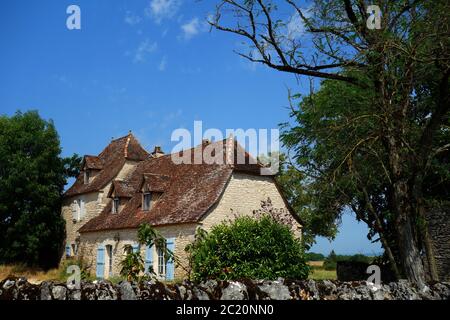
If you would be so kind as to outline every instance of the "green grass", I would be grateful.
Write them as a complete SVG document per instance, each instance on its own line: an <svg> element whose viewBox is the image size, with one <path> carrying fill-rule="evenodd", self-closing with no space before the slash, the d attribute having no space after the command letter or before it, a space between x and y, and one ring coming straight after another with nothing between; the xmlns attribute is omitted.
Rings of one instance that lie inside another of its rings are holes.
<svg viewBox="0 0 450 320"><path fill-rule="evenodd" d="M335 280L337 279L336 270L326 270L322 267L317 267L313 266L311 269L311 273L309 274L308 279L317 280Z"/></svg>

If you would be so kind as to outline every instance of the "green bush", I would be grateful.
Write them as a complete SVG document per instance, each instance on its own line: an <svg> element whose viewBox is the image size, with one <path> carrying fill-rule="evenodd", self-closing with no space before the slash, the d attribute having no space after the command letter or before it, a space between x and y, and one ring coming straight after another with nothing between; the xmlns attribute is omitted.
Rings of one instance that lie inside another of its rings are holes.
<svg viewBox="0 0 450 320"><path fill-rule="evenodd" d="M277 222L268 216L264 216L259 219L247 217L238 217L233 223L223 223L214 227L208 235L204 230L199 232L193 244L189 245L186 249L190 254L190 262L192 270L192 276L194 280L202 280L210 278L225 280L248 278L257 279L275 279L279 277L287 278L306 279L310 269L306 262L304 252L300 242L293 234L288 227Z"/></svg>

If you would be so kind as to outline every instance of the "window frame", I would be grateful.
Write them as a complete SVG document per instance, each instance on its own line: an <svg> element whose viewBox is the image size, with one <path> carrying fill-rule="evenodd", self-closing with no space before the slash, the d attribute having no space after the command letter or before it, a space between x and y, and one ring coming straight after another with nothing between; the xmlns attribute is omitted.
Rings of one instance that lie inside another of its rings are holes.
<svg viewBox="0 0 450 320"><path fill-rule="evenodd" d="M112 213L115 214L119 213L120 203L120 198L118 197L114 197L112 201Z"/></svg>
<svg viewBox="0 0 450 320"><path fill-rule="evenodd" d="M151 205L151 199L152 197L151 192L144 192L143 194L142 207L143 211L150 211ZM146 201L146 197L148 197L148 204Z"/></svg>
<svg viewBox="0 0 450 320"><path fill-rule="evenodd" d="M159 277L165 277L167 273L167 260L165 254L164 256L164 251L161 247L157 246L156 248L157 262L157 273Z"/></svg>

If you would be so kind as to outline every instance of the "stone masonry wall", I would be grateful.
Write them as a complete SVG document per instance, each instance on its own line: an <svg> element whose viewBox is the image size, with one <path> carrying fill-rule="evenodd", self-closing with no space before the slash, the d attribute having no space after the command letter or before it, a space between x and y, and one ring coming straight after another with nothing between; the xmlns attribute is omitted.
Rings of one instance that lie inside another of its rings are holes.
<svg viewBox="0 0 450 320"><path fill-rule="evenodd" d="M433 248L439 276L441 281L450 281L450 206L448 204L439 209L436 208L429 213L428 220L430 235L433 241Z"/></svg>
<svg viewBox="0 0 450 320"><path fill-rule="evenodd" d="M137 244L137 229L130 229L126 230L116 230L99 232L87 233L82 234L81 239L81 245L79 253L85 262L90 268L91 273L95 276L97 248L100 245L112 245L113 251L113 260L112 273L116 276L120 274L121 267L120 262L125 258L124 250L126 245L132 245ZM165 238L176 238L175 243L175 250L174 254L178 256L183 261L182 266L175 267L175 279L182 279L186 274L185 269L188 267L187 262L187 256L185 250L186 245L190 243L194 240L196 224L184 224L180 225L166 226L154 228ZM143 245L140 249L141 256L145 258L145 248ZM154 249L153 256L154 265L157 260L156 252Z"/></svg>
<svg viewBox="0 0 450 320"><path fill-rule="evenodd" d="M111 185L110 181L104 188L99 191L71 197L64 199L62 207L62 215L66 222L66 244L71 246L80 235L78 231L84 224L101 213L103 209L111 199L106 197ZM85 203L85 214L81 217L80 221L73 221L72 205L74 201L79 199L83 199ZM133 161L126 161L126 162L120 171L114 179L123 179L131 172L138 162ZM65 257L65 253L64 251L63 260Z"/></svg>
<svg viewBox="0 0 450 320"><path fill-rule="evenodd" d="M210 280L197 284L186 281L174 284L165 284L161 282L153 281L139 284L124 282L115 285L108 281L88 282L82 282L79 289L62 283L54 282L43 282L38 285L31 284L24 278L10 278L0 282L0 300L450 300L450 283L438 283L431 285L424 291L419 291L409 283L405 281L394 282L375 288L372 283L362 282L342 282L326 280L318 281L310 280L296 281L279 279L275 281L261 281L243 280L239 282L235 281L222 281Z"/></svg>
<svg viewBox="0 0 450 320"><path fill-rule="evenodd" d="M203 220L201 224L204 229L208 231L215 225L225 220L233 220L236 215L252 215L254 210L260 209L261 205L261 201L264 201L270 198L274 208L282 208L287 211L286 206L272 178L267 176L257 176L241 173L234 173L230 180L226 189L219 202L212 209ZM294 230L297 236L301 237L301 225L295 222Z"/></svg>

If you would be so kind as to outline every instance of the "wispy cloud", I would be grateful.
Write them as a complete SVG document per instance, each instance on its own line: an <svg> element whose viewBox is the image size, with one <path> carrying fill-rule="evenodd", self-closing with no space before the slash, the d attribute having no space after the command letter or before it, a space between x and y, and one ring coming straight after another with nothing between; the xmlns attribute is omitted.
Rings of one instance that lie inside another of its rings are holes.
<svg viewBox="0 0 450 320"><path fill-rule="evenodd" d="M165 56L164 55L158 67L159 71L165 71L167 66L167 57Z"/></svg>
<svg viewBox="0 0 450 320"><path fill-rule="evenodd" d="M207 23L206 22L202 22L196 17L195 17L186 23L181 25L182 35L182 36L185 40L189 40L200 33L203 32L207 31L208 27Z"/></svg>
<svg viewBox="0 0 450 320"><path fill-rule="evenodd" d="M124 20L126 24L133 26L139 24L142 20L143 19L139 16L135 14L130 11L127 11Z"/></svg>
<svg viewBox="0 0 450 320"><path fill-rule="evenodd" d="M139 45L134 55L134 62L136 63L145 62L146 60L147 55L153 52L157 49L158 46L156 42L152 42L148 39L144 39Z"/></svg>
<svg viewBox="0 0 450 320"><path fill-rule="evenodd" d="M190 39L199 33L200 24L198 18L193 18L192 20L187 23L186 23L181 26L182 32L183 30L183 35L186 40L188 40Z"/></svg>
<svg viewBox="0 0 450 320"><path fill-rule="evenodd" d="M151 0L148 7L145 10L145 14L159 24L165 19L169 19L175 16L179 9L181 4L181 0Z"/></svg>

